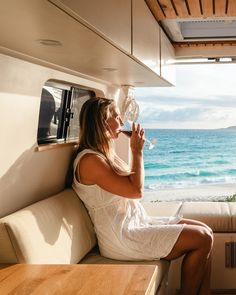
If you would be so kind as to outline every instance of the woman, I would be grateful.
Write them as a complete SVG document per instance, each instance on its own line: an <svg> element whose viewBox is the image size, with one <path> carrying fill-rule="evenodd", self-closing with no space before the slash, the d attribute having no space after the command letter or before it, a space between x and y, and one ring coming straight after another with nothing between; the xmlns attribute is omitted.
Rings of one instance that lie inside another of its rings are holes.
<svg viewBox="0 0 236 295"><path fill-rule="evenodd" d="M148 216L138 200L142 197L144 175L143 162L144 131L139 124L132 124L132 134L130 140L130 146L132 154L132 160L131 169L116 155L113 146L113 140L119 136L123 125L118 108L113 100L102 98L92 98L84 103L80 115L80 137L78 154L74 163L74 173L73 188L84 203L93 221L101 254L106 257L121 260L151 260L163 258L169 261L185 255L182 265L181 274L181 294L210 294L210 278L211 254L213 239L212 230L206 225L197 221L182 219L178 216L160 218Z"/></svg>

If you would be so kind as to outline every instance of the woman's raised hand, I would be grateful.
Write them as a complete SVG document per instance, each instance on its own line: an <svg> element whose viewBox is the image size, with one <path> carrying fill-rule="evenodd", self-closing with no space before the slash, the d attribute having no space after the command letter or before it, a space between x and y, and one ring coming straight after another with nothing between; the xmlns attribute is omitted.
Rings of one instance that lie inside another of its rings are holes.
<svg viewBox="0 0 236 295"><path fill-rule="evenodd" d="M142 152L144 145L145 141L144 134L144 129L142 128L141 127L139 123L137 124L136 125L133 121L132 126L132 134L130 140L130 146L133 153L138 153Z"/></svg>

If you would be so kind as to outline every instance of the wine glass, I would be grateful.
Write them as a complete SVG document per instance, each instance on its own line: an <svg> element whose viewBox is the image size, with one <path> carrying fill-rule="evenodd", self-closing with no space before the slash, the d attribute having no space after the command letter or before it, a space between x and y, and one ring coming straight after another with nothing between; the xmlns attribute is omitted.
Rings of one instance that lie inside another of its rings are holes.
<svg viewBox="0 0 236 295"><path fill-rule="evenodd" d="M122 130L120 131L128 137L131 137L132 133L132 129L131 126L132 122L128 121L127 120L124 124L124 126ZM146 138L145 139L145 143L149 144L148 145L149 150L153 149L155 147L157 143L157 139L154 139L156 138L150 140Z"/></svg>

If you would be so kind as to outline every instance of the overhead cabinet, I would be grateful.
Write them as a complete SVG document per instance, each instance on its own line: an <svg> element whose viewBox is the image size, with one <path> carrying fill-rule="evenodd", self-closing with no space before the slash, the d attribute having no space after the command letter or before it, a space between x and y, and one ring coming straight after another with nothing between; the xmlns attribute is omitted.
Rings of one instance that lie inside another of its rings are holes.
<svg viewBox="0 0 236 295"><path fill-rule="evenodd" d="M176 84L176 67L173 63L173 62L175 58L175 53L174 48L169 40L165 34L162 29L160 29L161 31L161 77L165 79L174 85Z"/></svg>
<svg viewBox="0 0 236 295"><path fill-rule="evenodd" d="M160 75L160 29L158 24L148 8L144 0L134 0L132 5L133 25L132 27L133 31L133 37L132 52L133 56L140 60L144 64L153 70L156 74Z"/></svg>
<svg viewBox="0 0 236 295"><path fill-rule="evenodd" d="M65 10L69 8L68 12L76 17L78 17L94 28L98 32L99 32L103 35L109 40L116 45L127 52L127 53L131 54L131 0L100 0L96 1L92 0L57 0L52 2L56 3L63 4Z"/></svg>
<svg viewBox="0 0 236 295"><path fill-rule="evenodd" d="M4 12L0 22L8 28L6 33L3 29L0 33L1 46L12 53L22 54L26 60L37 59L38 64L50 63L50 67L66 71L89 76L102 82L107 82L119 85L148 86L170 86L169 82L160 76L160 30L158 24L150 12L144 0L122 0L47 0L38 0L34 1L22 0L11 0L12 5L8 6L7 1L2 1L1 8ZM21 25L17 25L18 18L22 20ZM22 36L16 39L15 36Z"/></svg>
<svg viewBox="0 0 236 295"><path fill-rule="evenodd" d="M175 74L174 67L169 65L169 59L174 57L174 49L162 30L146 4L145 0L100 0L96 1L92 0L50 0L50 2L55 4L79 22L86 26L106 41L112 46L120 50L120 54L123 54L132 58L141 65L145 65L146 70L151 69L163 82L156 86L168 85L168 82L175 83ZM110 66L111 61L104 66L109 69L118 68L119 59L114 59L114 66ZM138 79L136 83L142 83L143 79ZM95 50L102 49L97 47Z"/></svg>
<svg viewBox="0 0 236 295"><path fill-rule="evenodd" d="M157 74L160 75L160 29L158 24L146 4L144 0L108 0L101 0L97 1L91 0L65 0L55 1L53 2L61 2L70 14L74 14L78 18L86 23L112 43L119 48L132 55L148 67Z"/></svg>

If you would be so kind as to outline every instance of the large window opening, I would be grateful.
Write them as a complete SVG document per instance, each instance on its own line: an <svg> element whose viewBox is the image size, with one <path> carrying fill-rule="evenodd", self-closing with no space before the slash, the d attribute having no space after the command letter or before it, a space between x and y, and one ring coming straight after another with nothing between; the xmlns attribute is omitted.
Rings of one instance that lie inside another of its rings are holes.
<svg viewBox="0 0 236 295"><path fill-rule="evenodd" d="M145 129L145 137L151 140L157 138L157 145L149 151L147 144L144 150L145 172L145 199L151 201L199 201L235 201L236 187L236 91L235 82L236 64L219 64L211 65L177 65L177 87L159 88L136 88L135 96L140 108L139 121Z"/></svg>

